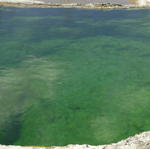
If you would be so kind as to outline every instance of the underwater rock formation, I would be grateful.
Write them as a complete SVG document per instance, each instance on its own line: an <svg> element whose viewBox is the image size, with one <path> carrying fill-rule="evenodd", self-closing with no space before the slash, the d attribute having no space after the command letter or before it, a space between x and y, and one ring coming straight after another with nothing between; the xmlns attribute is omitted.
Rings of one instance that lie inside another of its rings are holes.
<svg viewBox="0 0 150 149"><path fill-rule="evenodd" d="M150 131L146 131L148 132L144 132L140 134L136 135L132 137L130 137L117 143L116 143L109 145L100 145L96 146L86 145L71 145L59 147L51 146L53 147L29 147L13 146L8 146L0 145L0 149L150 149Z"/></svg>

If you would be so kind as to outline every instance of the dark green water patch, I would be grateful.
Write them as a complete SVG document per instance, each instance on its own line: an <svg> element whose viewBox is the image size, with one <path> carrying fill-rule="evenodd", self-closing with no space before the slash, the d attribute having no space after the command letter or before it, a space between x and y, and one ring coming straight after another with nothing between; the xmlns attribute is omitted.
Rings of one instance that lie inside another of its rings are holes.
<svg viewBox="0 0 150 149"><path fill-rule="evenodd" d="M1 132L0 139L2 143L8 145L12 144L19 139L20 135L21 131L20 133L21 127L21 115L17 114L19 115L14 115L9 117L6 121L1 127L1 131L0 129Z"/></svg>
<svg viewBox="0 0 150 149"><path fill-rule="evenodd" d="M150 130L150 113L149 109L150 105L150 61L149 57L150 49L150 33L149 29L150 23L150 10L118 10L106 11L92 10L70 9L54 9L1 7L0 10L0 144L31 145L56 145L79 144L103 144L116 142L127 137L143 131Z"/></svg>

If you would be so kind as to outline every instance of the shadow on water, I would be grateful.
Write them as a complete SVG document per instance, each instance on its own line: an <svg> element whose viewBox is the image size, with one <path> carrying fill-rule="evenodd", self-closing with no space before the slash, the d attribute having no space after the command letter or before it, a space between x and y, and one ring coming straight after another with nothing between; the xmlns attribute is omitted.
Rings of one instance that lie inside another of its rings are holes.
<svg viewBox="0 0 150 149"><path fill-rule="evenodd" d="M1 144L5 144L8 145L13 144L18 140L20 136L21 126L21 115L23 114L18 114L10 116L10 119L9 117L7 121L6 119L6 121L0 129L2 129L1 133L0 134L0 142Z"/></svg>

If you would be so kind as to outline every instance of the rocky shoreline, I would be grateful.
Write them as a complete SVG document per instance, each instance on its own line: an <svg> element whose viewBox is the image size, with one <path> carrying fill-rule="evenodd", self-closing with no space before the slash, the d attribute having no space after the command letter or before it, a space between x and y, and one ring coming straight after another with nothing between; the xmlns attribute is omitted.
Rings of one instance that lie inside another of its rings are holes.
<svg viewBox="0 0 150 149"><path fill-rule="evenodd" d="M100 145L96 146L88 145L74 145L62 146L42 147L28 147L14 146L10 146L0 145L0 149L150 149L150 131L146 131L148 132L144 132L140 134L136 135L132 137L130 137L117 143L112 144L108 145Z"/></svg>
<svg viewBox="0 0 150 149"><path fill-rule="evenodd" d="M58 3L54 4L50 3L46 3L39 1L35 1L21 0L23 1L19 0L15 0L11 2L8 0L0 0L0 6L5 6L22 7L29 7L46 8L73 8L90 9L101 9L99 10L108 9L137 9L150 8L150 6L149 5L143 6L137 5L139 4L124 5L120 4L106 3L84 3L86 4L72 3L60 4Z"/></svg>

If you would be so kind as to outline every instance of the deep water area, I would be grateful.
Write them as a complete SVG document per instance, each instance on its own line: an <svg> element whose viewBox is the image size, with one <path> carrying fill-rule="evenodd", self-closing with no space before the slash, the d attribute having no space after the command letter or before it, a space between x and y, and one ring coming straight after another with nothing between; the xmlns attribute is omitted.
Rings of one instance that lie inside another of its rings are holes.
<svg viewBox="0 0 150 149"><path fill-rule="evenodd" d="M106 144L116 142L140 132L150 130L150 31L150 9L136 10L89 10L75 9L53 8L28 8L0 7L0 144L29 145L47 146L56 145L79 144L93 144L91 145Z"/></svg>

